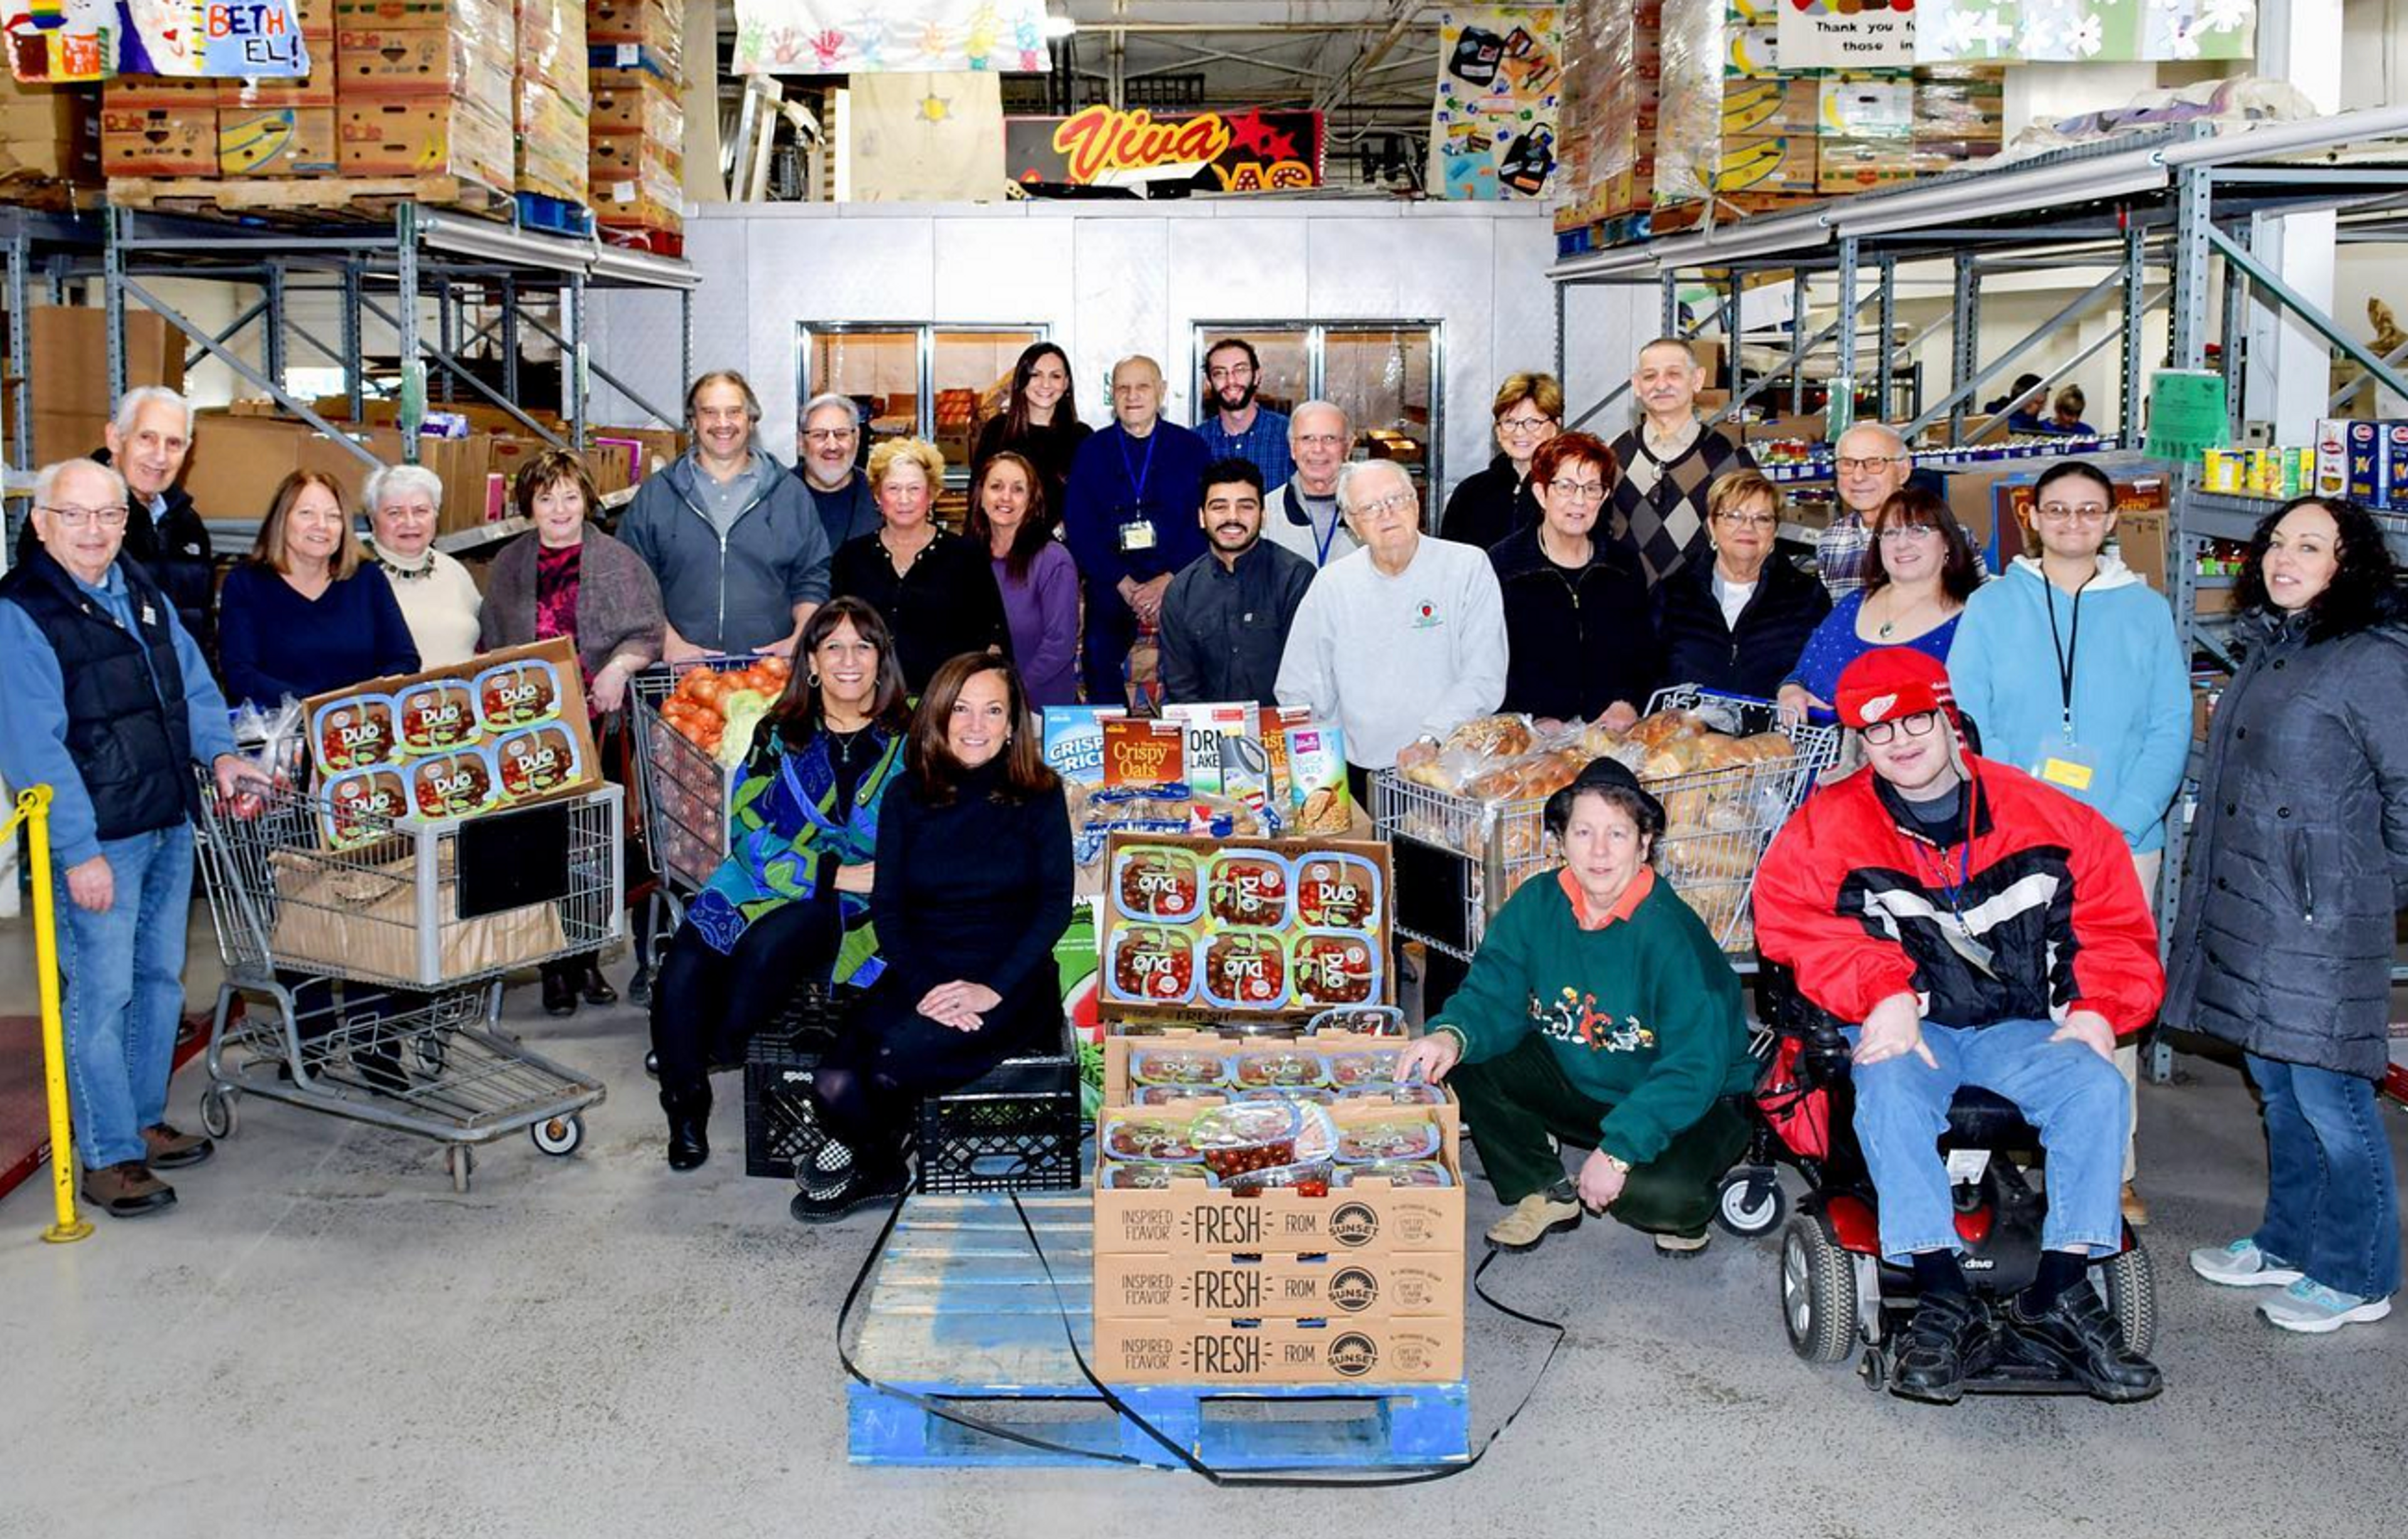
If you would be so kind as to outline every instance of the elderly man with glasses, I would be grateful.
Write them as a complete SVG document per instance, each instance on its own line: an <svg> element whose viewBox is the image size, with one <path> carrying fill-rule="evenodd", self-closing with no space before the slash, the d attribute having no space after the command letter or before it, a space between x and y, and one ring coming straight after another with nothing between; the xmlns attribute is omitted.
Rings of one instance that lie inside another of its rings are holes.
<svg viewBox="0 0 2408 1539"><path fill-rule="evenodd" d="M1816 566L1833 602L1865 586L1873 543L1872 521L1890 496L1905 486L1914 468L1905 439L1894 429L1881 422L1862 422L1843 433L1834 447L1834 476L1838 505L1816 542Z"/></svg>
<svg viewBox="0 0 2408 1539"><path fill-rule="evenodd" d="M832 553L851 541L880 530L882 519L867 479L858 467L861 439L861 409L852 398L835 392L814 395L806 405L797 428L796 474L802 481L824 525Z"/></svg>
<svg viewBox="0 0 2408 1539"><path fill-rule="evenodd" d="M1678 337L1660 337L1640 348L1630 382L1641 410L1638 422L1611 444L1622 475L1612 494L1610 533L1653 591L1675 575L1710 559L1713 548L1706 514L1706 491L1730 471L1756 468L1751 454L1703 421L1695 406L1706 378L1689 343Z"/></svg>
<svg viewBox="0 0 2408 1539"><path fill-rule="evenodd" d="M131 514L127 484L115 470L87 459L47 466L36 478L32 520L39 547L0 583L0 776L10 788L51 787L50 834L63 891L59 929L68 1076L87 1200L115 1217L136 1217L172 1205L176 1193L151 1172L199 1163L212 1153L211 1142L165 1122L167 1084L184 994L181 979L194 859L191 820L201 809L195 764L210 765L221 796L258 778L234 750L226 703L168 595L144 565L122 556Z"/></svg>
<svg viewBox="0 0 2408 1539"><path fill-rule="evenodd" d="M1298 405L1289 421L1289 443L1296 472L1284 484L1267 481L1263 538L1304 557L1317 570L1360 548L1337 509L1336 483L1340 468L1346 463L1353 439L1345 411L1328 401L1314 400Z"/></svg>

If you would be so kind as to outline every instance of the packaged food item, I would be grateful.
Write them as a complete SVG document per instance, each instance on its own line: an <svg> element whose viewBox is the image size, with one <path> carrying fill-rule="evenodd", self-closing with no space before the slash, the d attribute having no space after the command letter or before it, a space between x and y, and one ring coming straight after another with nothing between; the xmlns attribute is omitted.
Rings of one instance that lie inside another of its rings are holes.
<svg viewBox="0 0 2408 1539"><path fill-rule="evenodd" d="M311 741L315 745L320 767L331 775L384 763L396 756L397 745L393 698L380 693L363 693L340 698L318 706L311 723Z"/></svg>
<svg viewBox="0 0 2408 1539"><path fill-rule="evenodd" d="M1330 1083L1327 1062L1323 1054L1300 1049L1283 1048L1266 1051L1249 1051L1235 1056L1230 1081L1241 1090L1272 1087L1290 1088L1325 1085Z"/></svg>
<svg viewBox="0 0 2408 1539"><path fill-rule="evenodd" d="M563 691L557 673L552 663L538 658L489 667L475 677L474 690L480 720L484 732L496 734L552 720L558 717Z"/></svg>
<svg viewBox="0 0 2408 1539"><path fill-rule="evenodd" d="M467 683L455 679L437 679L411 685L394 695L399 748L404 754L444 754L476 741L482 734L472 690Z"/></svg>
<svg viewBox="0 0 2408 1539"><path fill-rule="evenodd" d="M1206 891L1209 917L1224 925L1279 926L1288 921L1291 872L1285 859L1266 851L1240 849L1221 851L1212 856L1207 867Z"/></svg>
<svg viewBox="0 0 2408 1539"><path fill-rule="evenodd" d="M557 722L502 734L489 747L503 803L514 803L537 797L577 781L584 773L576 735Z"/></svg>
<svg viewBox="0 0 2408 1539"><path fill-rule="evenodd" d="M1340 1162L1351 1164L1382 1161L1426 1160L1438 1153L1443 1139L1437 1125L1426 1119L1399 1120L1348 1124L1340 1129L1335 1154Z"/></svg>
<svg viewBox="0 0 2408 1539"><path fill-rule="evenodd" d="M1327 1160L1334 1157L1338 1140L1338 1126L1327 1110L1319 1104L1297 1104L1298 1127L1296 1138L1297 1159L1304 1161Z"/></svg>
<svg viewBox="0 0 2408 1539"><path fill-rule="evenodd" d="M1113 932L1106 976L1108 990L1113 998L1148 1004L1175 1004L1188 1001L1196 991L1195 949L1190 935L1170 927L1149 925L1125 925Z"/></svg>
<svg viewBox="0 0 2408 1539"><path fill-rule="evenodd" d="M1453 1176L1442 1163L1433 1161L1383 1161L1334 1167L1335 1184L1342 1187L1369 1181L1384 1181L1394 1186L1420 1188L1450 1188L1455 1184Z"/></svg>
<svg viewBox="0 0 2408 1539"><path fill-rule="evenodd" d="M1218 1087L1228 1083L1229 1062L1222 1053L1200 1049L1179 1047L1136 1047L1130 1052L1129 1074L1133 1082L1143 1086L1176 1086L1189 1088Z"/></svg>
<svg viewBox="0 0 2408 1539"><path fill-rule="evenodd" d="M1399 1052L1396 1049L1367 1049L1329 1053L1326 1057L1329 1082L1341 1090L1376 1081L1393 1081Z"/></svg>
<svg viewBox="0 0 2408 1539"><path fill-rule="evenodd" d="M1296 904L1298 921L1308 927L1370 931L1378 929L1382 915L1382 890L1378 868L1364 857L1341 853L1321 853L1299 856L1296 862Z"/></svg>
<svg viewBox="0 0 2408 1539"><path fill-rule="evenodd" d="M408 766L412 807L419 817L433 819L461 817L481 812L494 805L499 793L494 763L483 747L468 746L435 757L417 760Z"/></svg>
<svg viewBox="0 0 2408 1539"><path fill-rule="evenodd" d="M1154 1162L1190 1163L1202 1157L1188 1122L1182 1119L1148 1115L1122 1115L1109 1117L1101 1134L1103 1151L1109 1159Z"/></svg>
<svg viewBox="0 0 2408 1539"><path fill-rule="evenodd" d="M1278 1086L1237 1090L1231 1099L1240 1102L1269 1099L1289 1101L1303 1104L1326 1106L1335 1103L1336 1092L1322 1086Z"/></svg>
<svg viewBox="0 0 2408 1539"><path fill-rule="evenodd" d="M1290 828L1297 834L1344 834L1352 825L1352 805L1347 777L1343 733L1336 725L1324 724L1288 730L1283 734Z"/></svg>
<svg viewBox="0 0 2408 1539"><path fill-rule="evenodd" d="M1465 750L1485 759L1510 758L1529 751L1534 742L1530 720L1519 714L1499 714L1469 720L1456 727L1443 742L1442 748Z"/></svg>
<svg viewBox="0 0 2408 1539"><path fill-rule="evenodd" d="M1289 1102L1256 1101L1226 1104L1198 1114L1185 1131L1186 1139L1199 1153L1207 1167L1222 1177L1294 1163L1297 1158L1297 1133L1303 1125L1302 1109Z"/></svg>
<svg viewBox="0 0 2408 1539"><path fill-rule="evenodd" d="M1290 978L1294 998L1298 1005L1366 1005L1377 999L1382 992L1384 964L1378 948L1360 933L1307 930L1292 941Z"/></svg>
<svg viewBox="0 0 2408 1539"><path fill-rule="evenodd" d="M1182 1164L1149 1161L1132 1161L1107 1160L1103 1165L1100 1184L1106 1190L1166 1190L1178 1180L1201 1181L1210 1188L1221 1185L1210 1172L1193 1163Z"/></svg>
<svg viewBox="0 0 2408 1539"><path fill-rule="evenodd" d="M1366 1101L1398 1105L1434 1105L1446 1104L1446 1091L1437 1087L1420 1083L1403 1084L1386 1080L1374 1080L1343 1087L1337 1091L1338 1100L1352 1103Z"/></svg>
<svg viewBox="0 0 2408 1539"><path fill-rule="evenodd" d="M1213 933L1204 942L1200 981L1206 1003L1226 1009L1276 1009L1285 1005L1289 995L1288 951L1283 936L1275 931L1257 929L1231 929Z"/></svg>
<svg viewBox="0 0 2408 1539"><path fill-rule="evenodd" d="M1109 786L1151 786L1184 782L1183 731L1179 723L1145 718L1113 717L1101 720L1103 782Z"/></svg>
<svg viewBox="0 0 2408 1539"><path fill-rule="evenodd" d="M1406 1034L1403 1010L1396 1006L1382 1005L1335 1006L1319 1011L1307 1023L1306 1030L1309 1034L1336 1033L1402 1037Z"/></svg>
<svg viewBox="0 0 2408 1539"><path fill-rule="evenodd" d="M1111 881L1116 901L1125 915L1179 923L1193 919L1200 910L1203 886L1202 862L1197 851L1162 847L1137 846L1119 850Z"/></svg>
<svg viewBox="0 0 2408 1539"><path fill-rule="evenodd" d="M1076 785L1099 785L1103 779L1102 720L1126 714L1116 707L1069 705L1044 707L1042 743L1045 762L1068 782Z"/></svg>
<svg viewBox="0 0 2408 1539"><path fill-rule="evenodd" d="M1136 1086L1131 1092L1130 1104L1140 1106L1163 1106L1183 1102L1226 1100L1229 1097L1226 1087L1215 1085L1156 1084Z"/></svg>
<svg viewBox="0 0 2408 1539"><path fill-rule="evenodd" d="M1325 1197L1330 1190L1337 1166L1325 1161L1300 1161L1295 1163L1246 1171L1227 1177L1219 1184L1234 1195L1242 1198L1258 1197L1263 1191L1277 1189L1293 1190L1304 1197Z"/></svg>
<svg viewBox="0 0 2408 1539"><path fill-rule="evenodd" d="M374 841L390 834L393 822L409 814L408 792L399 771L389 766L379 765L342 773L329 779L322 791L326 804L320 816L329 845L340 850Z"/></svg>

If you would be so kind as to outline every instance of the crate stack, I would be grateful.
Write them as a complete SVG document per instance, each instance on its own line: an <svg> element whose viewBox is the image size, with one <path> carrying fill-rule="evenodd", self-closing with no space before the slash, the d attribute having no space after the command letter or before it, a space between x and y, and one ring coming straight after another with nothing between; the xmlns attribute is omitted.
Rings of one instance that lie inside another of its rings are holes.
<svg viewBox="0 0 2408 1539"><path fill-rule="evenodd" d="M1816 190L1827 196L1861 192L1923 176L1942 173L2000 151L2003 129L2003 82L1999 73L1963 65L1828 78L1818 83Z"/></svg>
<svg viewBox="0 0 2408 1539"><path fill-rule="evenodd" d="M512 0L332 0L336 25L336 119L339 169L346 178L449 178L458 185L425 189L425 200L490 207L507 202L514 185L513 125L517 19Z"/></svg>
<svg viewBox="0 0 2408 1539"><path fill-rule="evenodd" d="M683 59L684 0L588 0L585 17L592 103L588 142L592 202L600 236L611 244L674 256L682 254Z"/></svg>
<svg viewBox="0 0 2408 1539"><path fill-rule="evenodd" d="M518 40L515 110L517 134L516 188L522 224L572 235L588 234L589 205L588 135L592 106L584 0L517 0Z"/></svg>

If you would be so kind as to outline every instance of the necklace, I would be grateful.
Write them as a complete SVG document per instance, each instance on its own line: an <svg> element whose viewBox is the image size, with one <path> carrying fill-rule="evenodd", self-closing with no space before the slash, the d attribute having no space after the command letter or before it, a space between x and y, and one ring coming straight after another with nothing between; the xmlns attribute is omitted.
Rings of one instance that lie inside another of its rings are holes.
<svg viewBox="0 0 2408 1539"><path fill-rule="evenodd" d="M415 582L430 577L434 570L433 550L431 547L413 559L395 556L371 538L369 545L380 568L393 579Z"/></svg>
<svg viewBox="0 0 2408 1539"><path fill-rule="evenodd" d="M840 732L829 726L826 731L839 767L849 769L854 748L862 734L867 729L866 725L848 732Z"/></svg>
<svg viewBox="0 0 2408 1539"><path fill-rule="evenodd" d="M1883 640L1890 639L1897 624L1922 606L1924 600L1918 599L1902 610L1898 609L1892 605L1892 615L1878 627L1877 637Z"/></svg>

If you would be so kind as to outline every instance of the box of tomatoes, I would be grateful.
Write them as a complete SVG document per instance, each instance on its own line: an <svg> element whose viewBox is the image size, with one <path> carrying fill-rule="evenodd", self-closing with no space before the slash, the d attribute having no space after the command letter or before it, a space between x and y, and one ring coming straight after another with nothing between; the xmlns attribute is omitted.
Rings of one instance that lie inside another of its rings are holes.
<svg viewBox="0 0 2408 1539"><path fill-rule="evenodd" d="M1258 1023L1297 1022L1329 1008L1389 1004L1396 990L1389 968L1393 879L1388 845L1375 840L1184 836L1114 833L1107 846L1102 911L1100 1000L1122 1019L1212 1017Z"/></svg>

